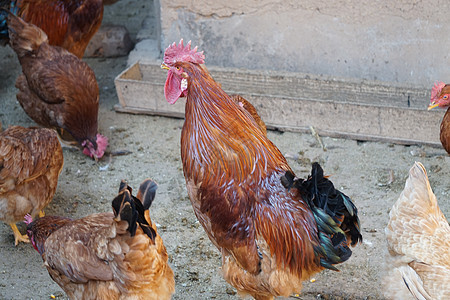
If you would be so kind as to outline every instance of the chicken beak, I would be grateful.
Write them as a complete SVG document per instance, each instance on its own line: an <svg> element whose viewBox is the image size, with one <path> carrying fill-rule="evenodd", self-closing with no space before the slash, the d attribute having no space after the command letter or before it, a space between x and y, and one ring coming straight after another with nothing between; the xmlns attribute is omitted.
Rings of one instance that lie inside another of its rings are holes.
<svg viewBox="0 0 450 300"><path fill-rule="evenodd" d="M170 69L164 62L162 63L161 64L161 69L169 70Z"/></svg>
<svg viewBox="0 0 450 300"><path fill-rule="evenodd" d="M430 110L434 108L439 106L439 104L434 101L428 106L428 110Z"/></svg>

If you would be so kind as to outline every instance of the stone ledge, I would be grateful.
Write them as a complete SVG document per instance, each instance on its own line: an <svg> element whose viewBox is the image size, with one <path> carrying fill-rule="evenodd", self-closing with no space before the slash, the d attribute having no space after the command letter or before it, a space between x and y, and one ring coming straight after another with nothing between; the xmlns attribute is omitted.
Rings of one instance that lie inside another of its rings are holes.
<svg viewBox="0 0 450 300"><path fill-rule="evenodd" d="M240 94L255 106L268 128L292 131L310 131L311 125L321 135L362 140L372 140L404 144L426 144L440 147L439 130L444 110L427 111L429 90L412 86L373 81L366 81L319 76L297 73L218 68L210 67L209 70L216 81L220 83L226 92ZM164 85L167 73L160 69L160 62L137 62L115 78L115 83L120 103L116 106L116 110L122 112L180 117L184 117L184 100L180 99L175 105L169 105L164 97Z"/></svg>

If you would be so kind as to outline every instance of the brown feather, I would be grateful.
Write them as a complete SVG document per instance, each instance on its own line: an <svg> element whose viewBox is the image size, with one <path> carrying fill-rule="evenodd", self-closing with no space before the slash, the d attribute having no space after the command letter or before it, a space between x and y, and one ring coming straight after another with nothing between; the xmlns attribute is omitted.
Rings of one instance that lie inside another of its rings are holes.
<svg viewBox="0 0 450 300"><path fill-rule="evenodd" d="M45 127L65 129L80 145L87 139L95 142L98 126L99 89L94 73L87 64L80 60L63 48L50 46L47 42L39 40L34 42L40 46L30 52L27 47L21 48L25 43L22 39L33 45L33 38L39 37L39 35L22 36L27 32L43 32L34 25L25 23L13 15L9 15L10 23L11 40L13 47L17 54L22 67L23 74L19 76L16 82L16 86L19 90L17 99L27 114L38 124Z"/></svg>
<svg viewBox="0 0 450 300"><path fill-rule="evenodd" d="M254 117L235 102L200 66L188 63L177 63L188 76L188 88L186 106L186 121L182 130L181 151L184 172L190 196L196 215L215 245L219 247L224 255L224 267L224 277L240 291L254 295L288 295L292 292L300 290L300 285L291 286L292 282L298 283L312 274L322 269L313 251L314 246L318 245L316 225L312 213L301 199L300 195L288 191L281 185L280 178L286 171L292 171L281 153L266 136ZM236 270L231 264L237 264L245 274L245 279L226 270ZM275 287L269 283L276 276L281 276L282 281L276 280L279 285Z"/></svg>
<svg viewBox="0 0 450 300"><path fill-rule="evenodd" d="M440 140L444 149L450 154L450 107L446 112L441 123L440 128Z"/></svg>
<svg viewBox="0 0 450 300"><path fill-rule="evenodd" d="M19 7L18 16L22 18L27 22L35 25L43 30L48 35L48 41L50 45L59 46L64 48L81 59L90 40L100 27L103 15L103 4L102 0L50 0L46 1L40 0L22 0L15 5Z"/></svg>
<svg viewBox="0 0 450 300"><path fill-rule="evenodd" d="M20 18L12 14L9 14L8 19L8 24L10 40L10 44L13 49L17 54L20 58L28 53L36 54L38 50L42 43L48 42L47 34L35 26L30 26Z"/></svg>
<svg viewBox="0 0 450 300"><path fill-rule="evenodd" d="M449 107L446 112L441 122L440 129L440 140L444 149L446 150L446 152L450 154L450 107ZM437 100L446 94L450 95L450 84L446 84L442 89L437 97Z"/></svg>
<svg viewBox="0 0 450 300"><path fill-rule="evenodd" d="M252 116L259 127L262 131L264 135L267 135L267 129L265 124L257 112L256 108L249 102L246 99L239 95L230 95L234 102L236 103L245 110Z"/></svg>
<svg viewBox="0 0 450 300"><path fill-rule="evenodd" d="M14 223L22 220L27 213L35 216L40 211L44 209L52 199L56 190L59 175L63 166L63 155L61 147L56 134L53 130L41 128L26 128L18 126L13 126L0 133L0 220L9 223Z"/></svg>
<svg viewBox="0 0 450 300"><path fill-rule="evenodd" d="M73 221L60 217L44 217L36 220L28 225L28 232L31 240L41 254L48 271L53 280L58 283L71 299L169 299L174 291L174 283L173 272L168 264L168 254L160 236L156 235L153 241L138 225L134 237L130 234L127 221L117 220L112 212L95 214ZM55 228L55 219L65 224ZM156 226L149 218L152 228L156 234Z"/></svg>

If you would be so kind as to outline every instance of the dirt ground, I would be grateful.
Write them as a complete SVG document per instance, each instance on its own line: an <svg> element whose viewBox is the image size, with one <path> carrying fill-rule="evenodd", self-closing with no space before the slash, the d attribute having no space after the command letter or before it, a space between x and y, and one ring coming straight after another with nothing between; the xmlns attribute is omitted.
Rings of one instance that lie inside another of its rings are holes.
<svg viewBox="0 0 450 300"><path fill-rule="evenodd" d="M118 191L120 180L125 178L134 189L147 177L153 178L159 185L157 196L151 208L151 217L159 226L159 230L170 256L170 263L175 273L176 289L173 299L238 299L234 289L223 280L220 273L221 260L218 251L214 248L196 219L187 195L180 157L180 136L183 120L170 118L116 113L113 107L118 101L113 80L126 66L126 57L110 59L85 59L95 72L100 86L100 111L99 120L100 132L108 136L110 142L109 151L130 150L131 154L112 158L106 157L97 163L85 156L79 151L64 149L64 168L59 178L59 184L54 199L45 210L47 215L62 215L77 218L93 213L109 211L111 201ZM401 192L409 169L415 161L421 161L428 170L431 183L444 214L450 216L449 196L450 192L450 159L443 149L418 146L405 146L382 143L356 141L323 137L327 151L323 150L312 134L269 131L268 136L286 156L291 166L298 176L308 176L312 161L319 161L337 187L351 197L358 208L361 221L364 243L356 247L350 260L338 267L342 272L325 271L317 275L314 282L305 282L300 299L383 299L381 281L383 275L385 250L384 228L387 224L389 210ZM54 294L58 300L66 298L59 286L51 280L38 253L28 244L21 244L15 248L11 228L1 222L0 227L0 299L48 299ZM14 53L8 48L0 48L0 119L5 129L10 125L33 126L34 122L28 118L16 100L14 82L20 72L20 66ZM126 25L134 38L145 15L143 11L151 3L134 0L124 0L105 8L105 22ZM25 225L20 222L19 229L24 233Z"/></svg>

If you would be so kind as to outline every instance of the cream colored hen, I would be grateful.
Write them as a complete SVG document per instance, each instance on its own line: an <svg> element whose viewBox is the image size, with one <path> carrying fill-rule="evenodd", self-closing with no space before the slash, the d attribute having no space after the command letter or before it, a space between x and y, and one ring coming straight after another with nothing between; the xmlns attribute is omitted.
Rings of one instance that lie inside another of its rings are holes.
<svg viewBox="0 0 450 300"><path fill-rule="evenodd" d="M450 226L440 209L434 194L429 183L426 170L420 162L416 162L411 169L403 191L391 211L388 225L385 231L387 238L389 252L394 260L385 282L387 286L386 296L391 299L450 299Z"/></svg>

